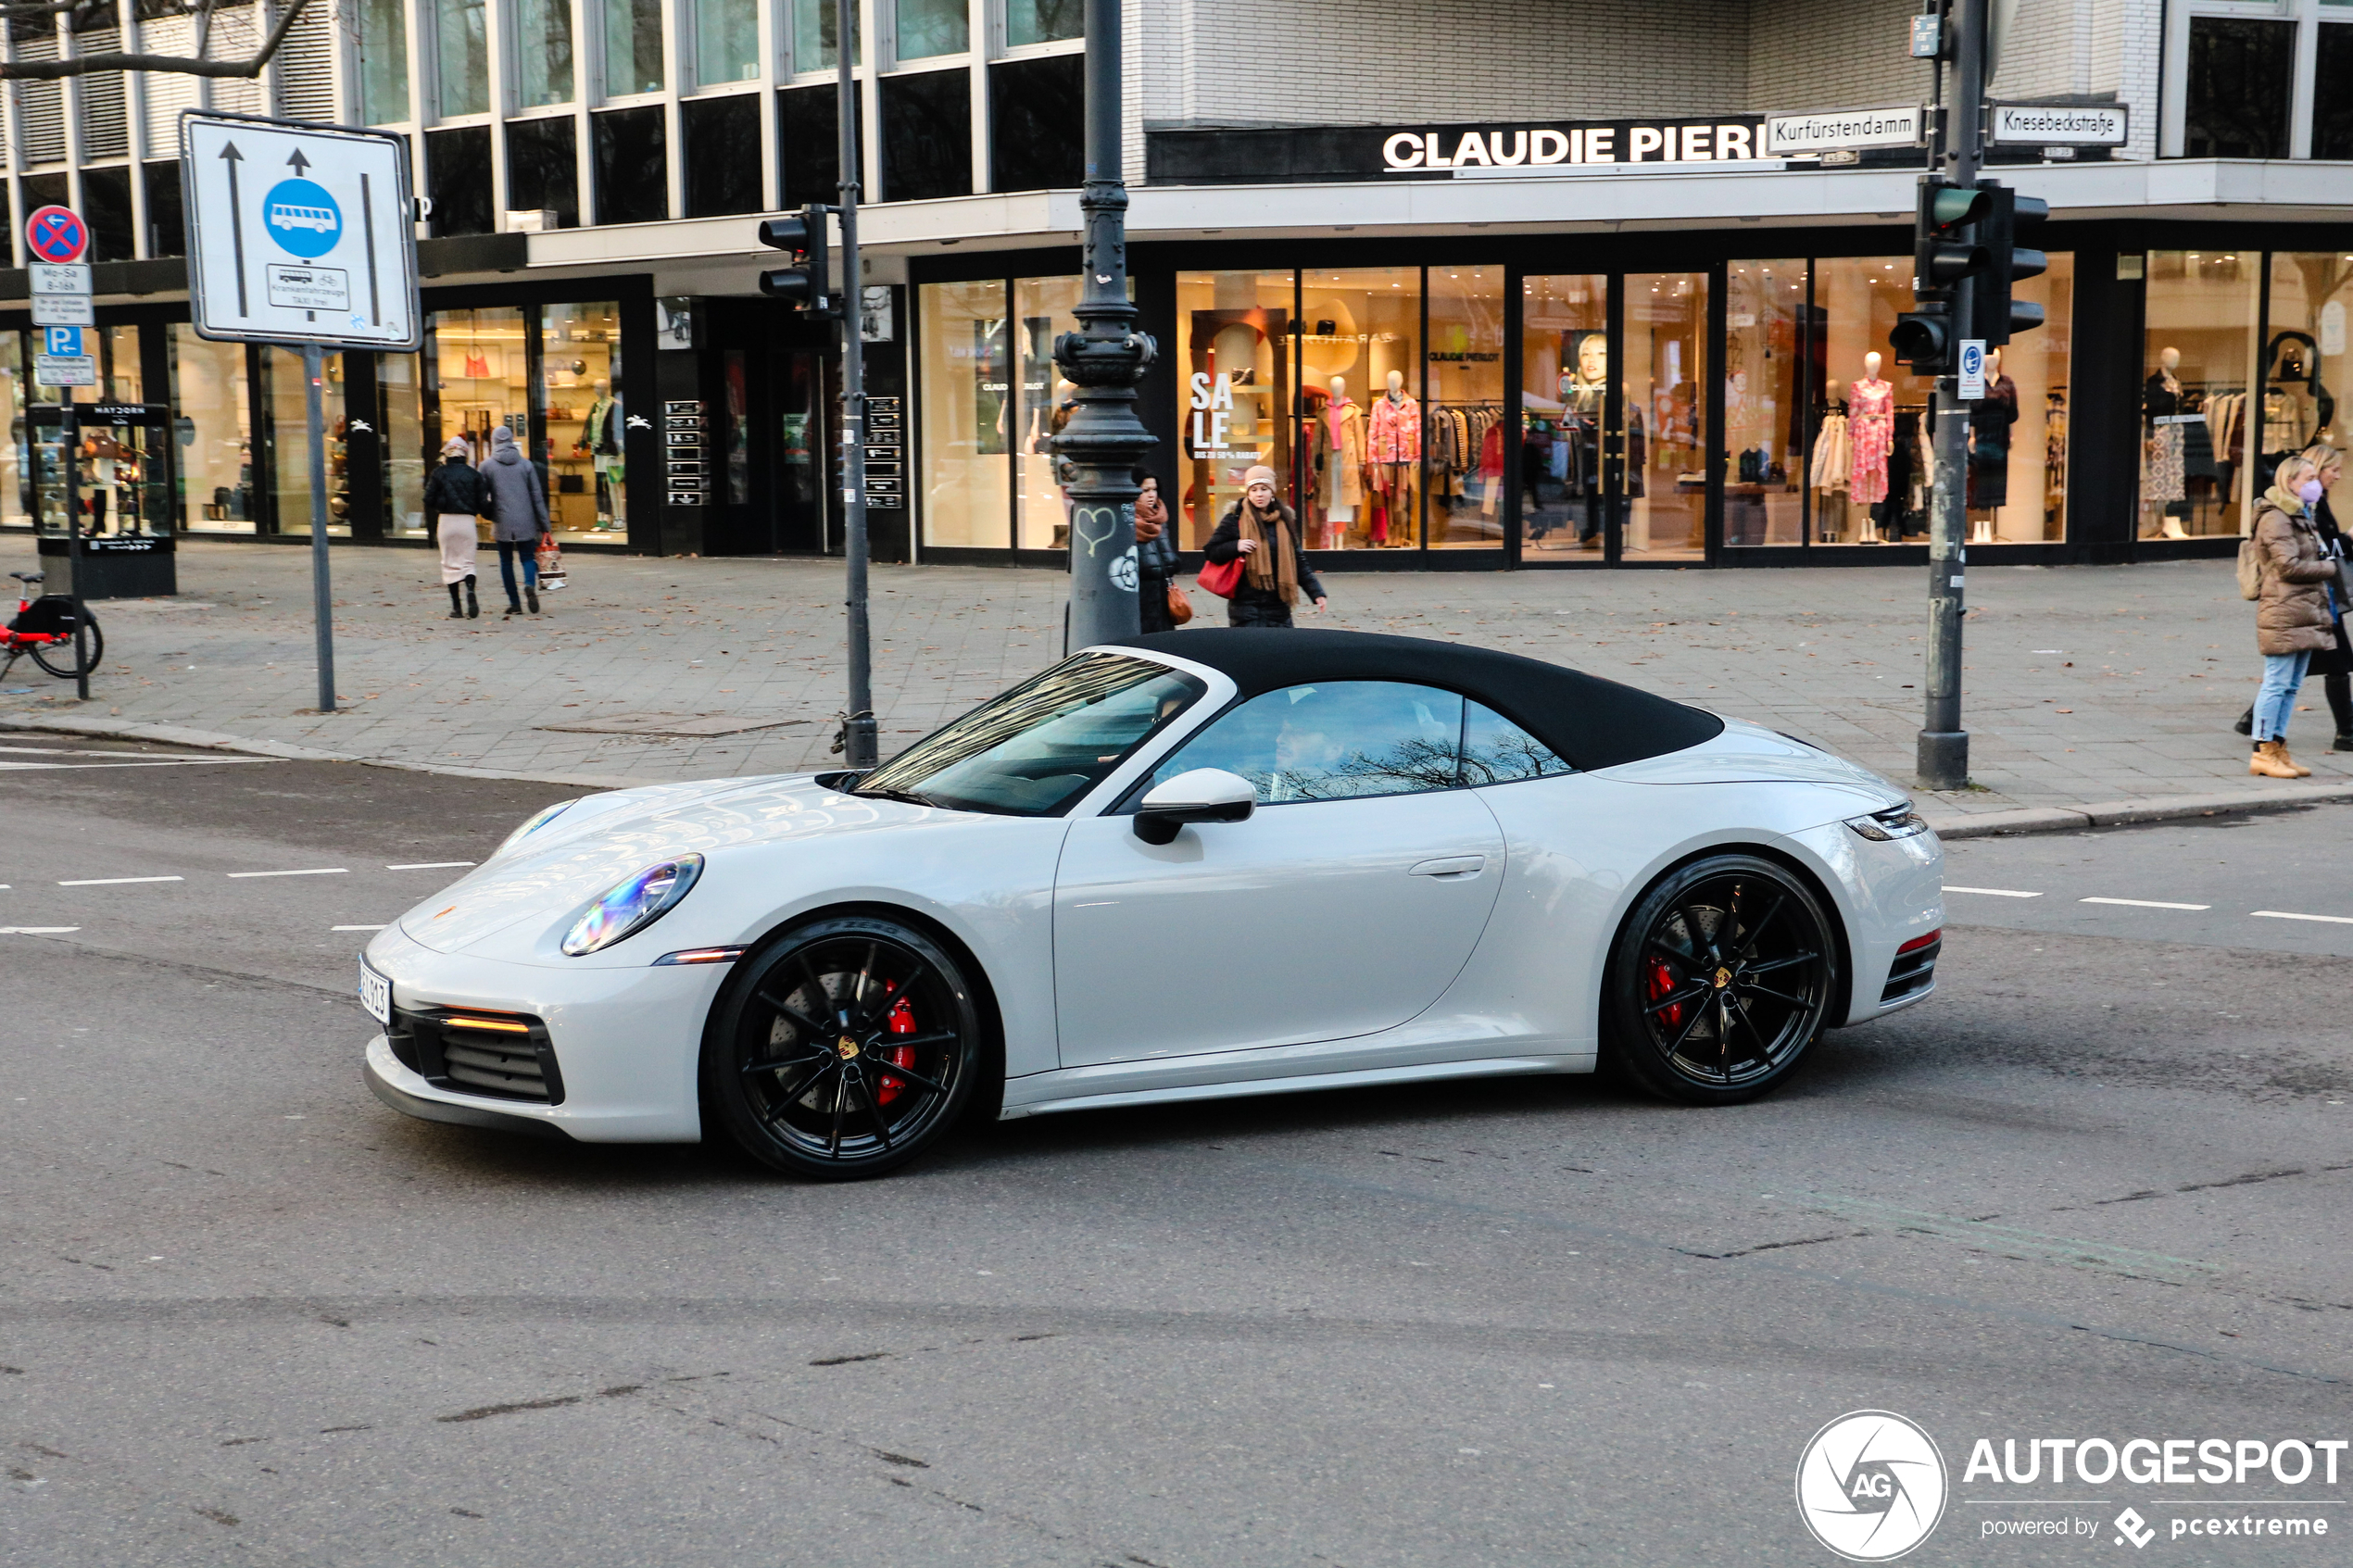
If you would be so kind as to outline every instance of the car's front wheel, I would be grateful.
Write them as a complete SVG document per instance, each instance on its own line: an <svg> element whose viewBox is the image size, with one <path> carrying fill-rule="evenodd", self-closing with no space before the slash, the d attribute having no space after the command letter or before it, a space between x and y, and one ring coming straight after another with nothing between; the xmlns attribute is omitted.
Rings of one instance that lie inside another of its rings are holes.
<svg viewBox="0 0 2353 1568"><path fill-rule="evenodd" d="M985 1059L981 1014L972 985L956 960L925 934L894 921L865 916L824 919L786 931L744 960L707 1037L702 1064L705 1103L746 1153L778 1170L819 1178L842 1179L878 1175L913 1160L955 1123L975 1091Z"/></svg>
<svg viewBox="0 0 2353 1568"><path fill-rule="evenodd" d="M1733 1104L1756 1098L1789 1076L1822 1029L1834 990L1836 954L1829 921L1815 896L1785 868L1762 858L1725 853L1680 867L1647 891L1623 926L1609 968L1604 1013L1617 1066L1641 1086L1664 1098L1694 1104Z"/></svg>

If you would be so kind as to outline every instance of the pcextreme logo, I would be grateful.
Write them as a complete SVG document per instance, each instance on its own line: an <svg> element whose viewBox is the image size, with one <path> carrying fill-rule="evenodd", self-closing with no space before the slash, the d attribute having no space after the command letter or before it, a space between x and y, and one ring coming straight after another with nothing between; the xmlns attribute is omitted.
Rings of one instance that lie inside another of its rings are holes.
<svg viewBox="0 0 2353 1568"><path fill-rule="evenodd" d="M1881 1562L1902 1557L1926 1539L1940 1522L1948 1498L1947 1473L1940 1452L1925 1430L1901 1415L1881 1411L1860 1411L1843 1415L1822 1427L1804 1448L1795 1477L1799 1511L1809 1531L1831 1551L1852 1562Z"/></svg>

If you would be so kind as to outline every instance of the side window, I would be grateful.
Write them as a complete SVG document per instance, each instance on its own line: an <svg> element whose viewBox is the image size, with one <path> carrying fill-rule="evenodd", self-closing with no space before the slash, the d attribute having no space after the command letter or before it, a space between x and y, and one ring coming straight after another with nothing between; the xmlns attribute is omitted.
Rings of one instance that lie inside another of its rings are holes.
<svg viewBox="0 0 2353 1568"><path fill-rule="evenodd" d="M1227 712L1162 764L1144 789L1197 768L1221 768L1252 781L1261 805L1372 797L1450 789L1461 783L1456 757L1466 700L1454 694L1422 686L1374 681L1298 685L1262 695Z"/></svg>
<svg viewBox="0 0 2353 1568"><path fill-rule="evenodd" d="M1467 703L1462 756L1464 783L1473 786L1572 773L1577 770L1525 730L1480 703Z"/></svg>

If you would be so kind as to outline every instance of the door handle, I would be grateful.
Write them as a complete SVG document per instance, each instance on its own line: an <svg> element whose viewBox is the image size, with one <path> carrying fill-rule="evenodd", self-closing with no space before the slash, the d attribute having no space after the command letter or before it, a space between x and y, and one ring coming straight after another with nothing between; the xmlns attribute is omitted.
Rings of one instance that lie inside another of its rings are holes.
<svg viewBox="0 0 2353 1568"><path fill-rule="evenodd" d="M1477 874L1484 868L1484 855L1469 855L1428 859L1411 866L1409 875L1446 878L1466 878Z"/></svg>

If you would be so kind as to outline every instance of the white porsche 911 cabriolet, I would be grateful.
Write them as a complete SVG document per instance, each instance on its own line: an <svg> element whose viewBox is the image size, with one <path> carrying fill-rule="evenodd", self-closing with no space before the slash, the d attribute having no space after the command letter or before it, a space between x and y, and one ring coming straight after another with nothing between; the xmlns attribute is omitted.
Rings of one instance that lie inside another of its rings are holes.
<svg viewBox="0 0 2353 1568"><path fill-rule="evenodd" d="M1942 923L1941 846L1901 793L1874 774L1786 736L1570 670L1502 653L1381 634L1203 629L1087 649L971 711L875 770L633 788L549 807L521 826L491 859L378 935L361 959L361 999L384 1027L366 1050L366 1081L383 1100L413 1117L598 1141L693 1141L720 1131L772 1167L819 1177L871 1176L913 1159L969 1110L1009 1119L1058 1110L1476 1075L1586 1073L1605 1060L1659 1097L1705 1106L1750 1099L1789 1076L1822 1029L1878 1018L1931 992Z"/></svg>

